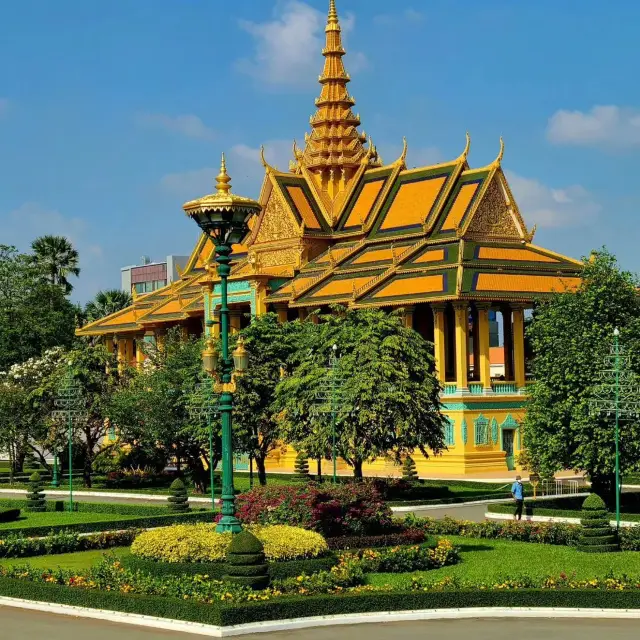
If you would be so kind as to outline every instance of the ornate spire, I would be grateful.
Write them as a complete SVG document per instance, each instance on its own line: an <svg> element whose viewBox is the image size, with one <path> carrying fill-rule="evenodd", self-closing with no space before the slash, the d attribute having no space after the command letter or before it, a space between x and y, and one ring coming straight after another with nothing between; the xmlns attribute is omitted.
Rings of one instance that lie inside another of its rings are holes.
<svg viewBox="0 0 640 640"><path fill-rule="evenodd" d="M376 154L368 154L364 144L367 136L356 129L360 124L359 116L352 111L355 101L346 88L350 78L344 67L342 58L345 54L341 38L341 29L336 8L335 0L330 0L327 24L325 29L326 43L322 53L325 58L324 69L319 78L321 93L315 102L317 107L316 113L310 119L312 130L311 134L306 136L306 147L301 159L303 165L320 178L322 187L332 198L345 189L345 185L363 163L379 167L379 162Z"/></svg>

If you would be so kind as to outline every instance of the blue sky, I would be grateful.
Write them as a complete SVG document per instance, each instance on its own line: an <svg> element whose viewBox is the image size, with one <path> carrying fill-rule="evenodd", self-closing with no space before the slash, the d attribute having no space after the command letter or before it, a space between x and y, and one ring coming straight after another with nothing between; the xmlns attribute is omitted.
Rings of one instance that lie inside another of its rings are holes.
<svg viewBox="0 0 640 640"><path fill-rule="evenodd" d="M285 169L293 140L303 141L316 94L328 0L244 0L240 2L156 0L23 0L3 5L0 44L0 241L26 250L32 238L43 233L66 233L80 249L82 273L74 296L83 302L101 288L119 286L119 268L149 254L154 259L190 252L198 232L193 222L186 220L180 204L210 191L224 149L235 192L257 197L262 175L257 148L265 143L268 160ZM640 19L640 3L630 1L539 0L535 2L448 0L337 0L347 48L345 60L364 130L372 136L385 162L399 155L404 134L409 142L408 164L416 166L459 156L467 129L472 137L470 164L478 167L496 158L501 134L507 145L503 164L527 224L538 223L537 243L576 258L605 243L628 269L640 271L637 228L640 192L634 170L640 149L640 85L634 80L640 61L636 29Z"/></svg>

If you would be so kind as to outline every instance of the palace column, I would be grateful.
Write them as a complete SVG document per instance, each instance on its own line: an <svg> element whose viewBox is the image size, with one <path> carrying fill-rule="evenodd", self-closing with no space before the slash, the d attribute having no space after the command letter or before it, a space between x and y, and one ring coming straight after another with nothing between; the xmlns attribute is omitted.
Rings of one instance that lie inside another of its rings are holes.
<svg viewBox="0 0 640 640"><path fill-rule="evenodd" d="M472 338L471 336L472 344L473 366L473 381L481 381L480 370L480 351L479 328L479 319L477 305L471 306L472 330Z"/></svg>
<svg viewBox="0 0 640 640"><path fill-rule="evenodd" d="M411 305L404 307L403 312L403 322L406 328L413 328L414 320L414 315L415 307Z"/></svg>
<svg viewBox="0 0 640 640"><path fill-rule="evenodd" d="M513 353L513 341L512 318L512 311L510 305L502 305L501 310L503 319L504 355L505 380L510 381L514 380Z"/></svg>
<svg viewBox="0 0 640 640"><path fill-rule="evenodd" d="M445 345L446 341L445 326L445 304L433 304L431 307L433 313L434 325L434 353L437 378L443 386L446 378L446 364Z"/></svg>
<svg viewBox="0 0 640 640"><path fill-rule="evenodd" d="M278 317L278 322L283 323L287 322L287 312L288 306L284 303L275 303L274 307Z"/></svg>
<svg viewBox="0 0 640 640"><path fill-rule="evenodd" d="M255 305L252 305L251 311L253 315L260 316L266 314L267 308L266 298L268 294L267 285L263 282L251 282L251 286L255 293Z"/></svg>
<svg viewBox="0 0 640 640"><path fill-rule="evenodd" d="M489 393L492 391L491 382L490 357L490 336L489 315L490 303L476 303L478 326L477 334L479 359L478 363L479 379L482 383L483 393Z"/></svg>
<svg viewBox="0 0 640 640"><path fill-rule="evenodd" d="M516 384L516 388L520 389L525 386L525 359L524 336L524 307L517 305L512 305L513 321L513 354L514 376Z"/></svg>
<svg viewBox="0 0 640 640"><path fill-rule="evenodd" d="M165 347L166 341L166 330L160 327L156 329L156 346L159 351L163 351Z"/></svg>
<svg viewBox="0 0 640 640"><path fill-rule="evenodd" d="M298 311L298 316L301 321L306 319L308 315L308 313L307 309L303 308L299 308Z"/></svg>
<svg viewBox="0 0 640 640"><path fill-rule="evenodd" d="M103 342L106 350L109 355L114 354L114 337L111 335L107 335L103 337ZM111 368L108 363L105 370L108 375Z"/></svg>
<svg viewBox="0 0 640 640"><path fill-rule="evenodd" d="M142 348L144 340L144 335L141 334L136 337L135 342L135 349L136 367L138 370L142 369L143 363L146 357Z"/></svg>
<svg viewBox="0 0 640 640"><path fill-rule="evenodd" d="M467 302L454 302L455 322L456 377L457 393L463 393L468 391L468 306Z"/></svg>
<svg viewBox="0 0 640 640"><path fill-rule="evenodd" d="M126 360L126 340L120 337L116 337L117 345L117 368L118 374L124 373Z"/></svg>

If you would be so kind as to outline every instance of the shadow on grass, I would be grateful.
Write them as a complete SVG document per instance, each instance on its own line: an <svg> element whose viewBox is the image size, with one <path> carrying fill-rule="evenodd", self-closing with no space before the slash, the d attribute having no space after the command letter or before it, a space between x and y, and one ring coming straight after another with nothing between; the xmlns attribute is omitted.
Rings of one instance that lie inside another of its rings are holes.
<svg viewBox="0 0 640 640"><path fill-rule="evenodd" d="M483 551L494 551L495 547L484 545L478 544L480 545L468 545L460 546L459 549L460 553L474 552Z"/></svg>

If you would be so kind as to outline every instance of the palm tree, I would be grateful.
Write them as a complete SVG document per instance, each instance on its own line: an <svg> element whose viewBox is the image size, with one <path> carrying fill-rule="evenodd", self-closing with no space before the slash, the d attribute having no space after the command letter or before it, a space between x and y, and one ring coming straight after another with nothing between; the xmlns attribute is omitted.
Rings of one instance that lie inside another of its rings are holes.
<svg viewBox="0 0 640 640"><path fill-rule="evenodd" d="M132 304L132 297L128 292L117 289L100 290L93 300L87 303L85 307L85 313L87 322L93 322L127 307Z"/></svg>
<svg viewBox="0 0 640 640"><path fill-rule="evenodd" d="M66 237L62 236L45 235L37 238L33 241L31 247L34 253L34 261L42 270L49 284L61 286L67 295L74 288L66 278L71 275L78 277L80 273L79 262L79 255L77 251Z"/></svg>

